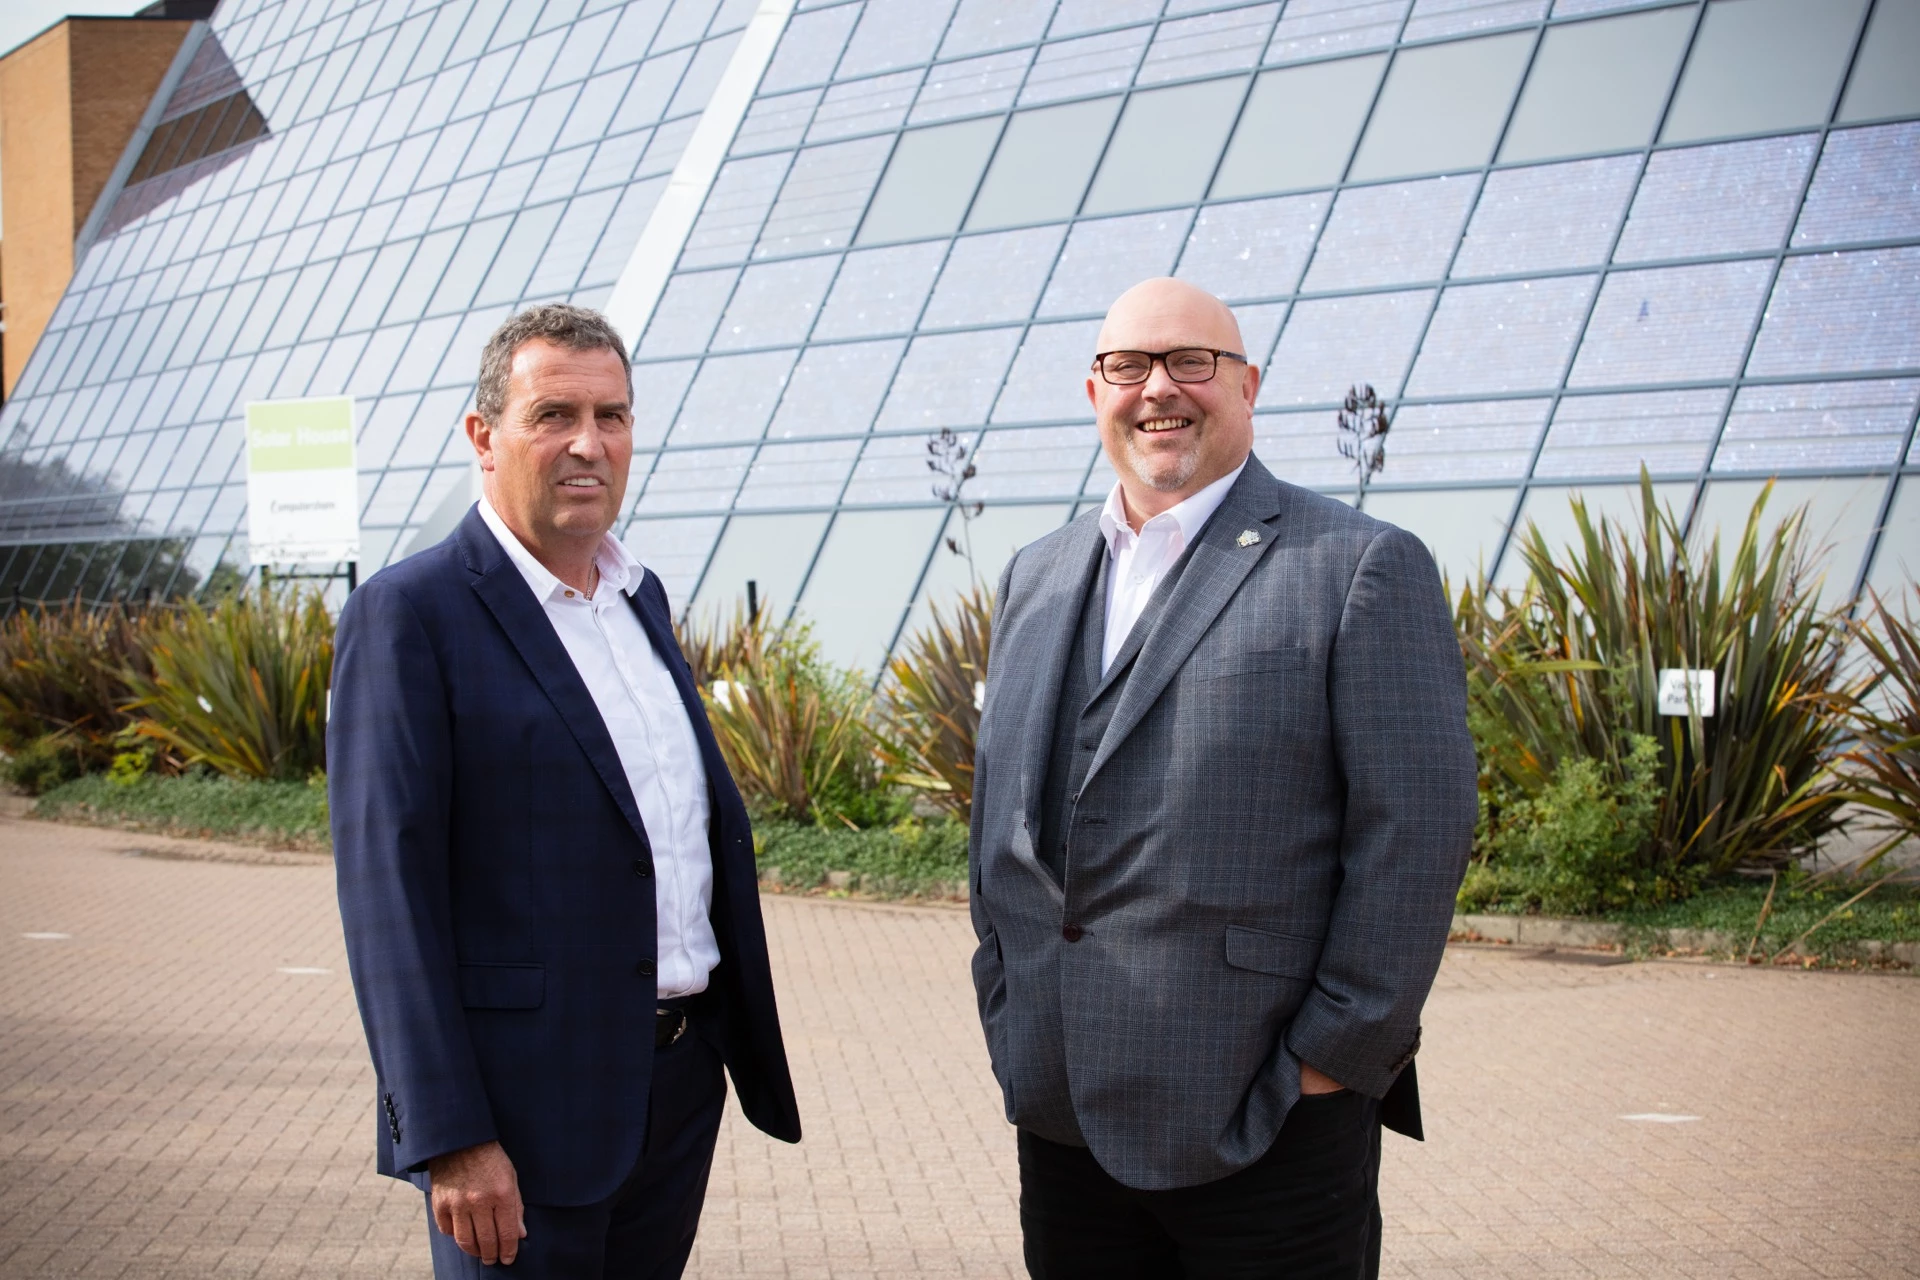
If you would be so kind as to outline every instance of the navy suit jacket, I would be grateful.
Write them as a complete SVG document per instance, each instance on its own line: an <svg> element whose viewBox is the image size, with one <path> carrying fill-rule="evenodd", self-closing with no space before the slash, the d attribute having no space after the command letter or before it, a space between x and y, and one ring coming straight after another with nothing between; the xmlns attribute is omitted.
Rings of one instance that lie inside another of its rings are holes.
<svg viewBox="0 0 1920 1280"><path fill-rule="evenodd" d="M497 1139L516 1166L521 1193L532 1204L585 1205L612 1195L637 1158L644 1138L654 1047L656 912L649 839L609 733L543 608L474 508L447 540L375 575L350 596L339 619L328 731L329 797L339 896L352 975L377 1077L378 1170L418 1181L431 1157ZM748 817L720 753L672 631L662 584L649 572L629 602L675 680L692 722L709 780L714 883L711 918L723 958L710 979L724 1056L746 1118L771 1136L797 1142L801 1131L775 1007Z"/></svg>

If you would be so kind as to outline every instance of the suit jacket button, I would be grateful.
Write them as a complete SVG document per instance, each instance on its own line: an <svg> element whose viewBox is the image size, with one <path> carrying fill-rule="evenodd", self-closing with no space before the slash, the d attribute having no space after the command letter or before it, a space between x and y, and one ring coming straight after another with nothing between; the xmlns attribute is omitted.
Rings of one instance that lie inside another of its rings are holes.
<svg viewBox="0 0 1920 1280"><path fill-rule="evenodd" d="M652 873L652 868L649 861L645 859L635 859L632 864L632 869L635 875L642 878L650 877Z"/></svg>
<svg viewBox="0 0 1920 1280"><path fill-rule="evenodd" d="M654 960L650 959L641 959L636 966L636 972L643 976L651 976L655 974L656 968Z"/></svg>
<svg viewBox="0 0 1920 1280"><path fill-rule="evenodd" d="M1084 936L1082 928L1076 924L1069 923L1062 928L1062 935L1065 940L1070 943L1078 942Z"/></svg>

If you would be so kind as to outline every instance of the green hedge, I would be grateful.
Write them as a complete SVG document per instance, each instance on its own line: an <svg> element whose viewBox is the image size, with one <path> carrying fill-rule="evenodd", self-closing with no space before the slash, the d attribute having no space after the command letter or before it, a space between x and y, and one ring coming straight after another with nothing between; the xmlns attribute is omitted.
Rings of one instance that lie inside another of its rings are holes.
<svg viewBox="0 0 1920 1280"><path fill-rule="evenodd" d="M252 781L198 771L174 777L146 775L125 782L107 774L91 774L63 784L40 796L34 811L37 817L177 836L234 841L271 847L326 851L329 847L327 800L323 775L306 782Z"/></svg>
<svg viewBox="0 0 1920 1280"><path fill-rule="evenodd" d="M771 887L800 890L835 889L832 873L847 873L846 889L880 897L955 897L963 894L967 877L967 827L957 822L907 820L886 828L854 830L781 822L756 823L757 855L764 879Z"/></svg>

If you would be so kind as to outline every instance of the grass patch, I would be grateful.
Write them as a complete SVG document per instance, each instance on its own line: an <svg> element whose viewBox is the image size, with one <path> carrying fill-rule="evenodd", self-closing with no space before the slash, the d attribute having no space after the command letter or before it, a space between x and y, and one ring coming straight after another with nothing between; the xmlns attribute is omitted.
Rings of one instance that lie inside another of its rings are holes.
<svg viewBox="0 0 1920 1280"><path fill-rule="evenodd" d="M967 876L967 827L959 822L909 819L890 827L855 830L773 821L756 822L756 851L765 887L784 892L824 891L832 895L902 898L954 899L964 895Z"/></svg>
<svg viewBox="0 0 1920 1280"><path fill-rule="evenodd" d="M103 774L92 774L60 785L40 797L32 813L39 818L183 837L221 840L286 849L330 851L325 783L319 777L310 782L247 781L198 772L172 777L149 775L123 782Z"/></svg>
<svg viewBox="0 0 1920 1280"><path fill-rule="evenodd" d="M1615 912L1604 917L1638 930L1694 929L1719 931L1735 937L1742 951L1753 936L1768 890L1767 880L1715 884L1682 901ZM1887 883L1825 921L1801 948L1825 956L1844 944L1867 942L1920 942L1920 885ZM1770 955L1787 945L1871 883L1845 880L1817 882L1783 878L1754 949L1757 954Z"/></svg>

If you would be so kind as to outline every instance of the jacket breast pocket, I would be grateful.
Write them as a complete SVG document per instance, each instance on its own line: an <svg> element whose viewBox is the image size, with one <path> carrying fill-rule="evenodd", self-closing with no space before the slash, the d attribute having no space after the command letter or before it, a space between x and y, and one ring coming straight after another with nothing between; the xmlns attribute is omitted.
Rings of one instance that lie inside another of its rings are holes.
<svg viewBox="0 0 1920 1280"><path fill-rule="evenodd" d="M1240 969L1303 980L1311 980L1322 945L1321 940L1238 925L1228 925L1225 937L1225 957L1229 965Z"/></svg>
<svg viewBox="0 0 1920 1280"><path fill-rule="evenodd" d="M1196 674L1200 680L1213 680L1245 675L1302 670L1308 665L1310 650L1304 645L1277 648L1245 650L1213 656L1197 666Z"/></svg>
<svg viewBox="0 0 1920 1280"><path fill-rule="evenodd" d="M540 964L519 964L463 963L458 966L458 985L462 1006L473 1009L523 1010L539 1008L544 1002L545 968Z"/></svg>

